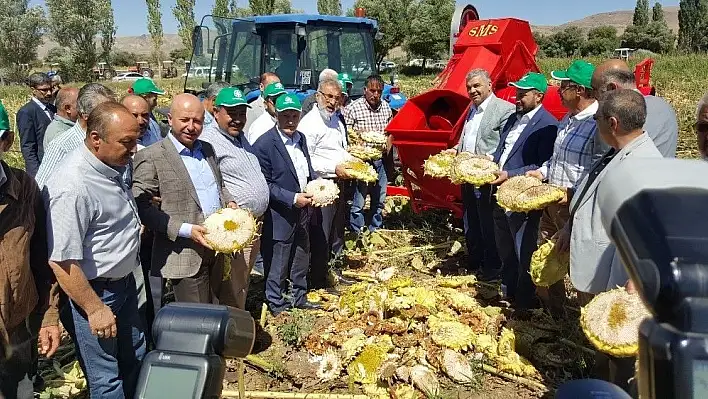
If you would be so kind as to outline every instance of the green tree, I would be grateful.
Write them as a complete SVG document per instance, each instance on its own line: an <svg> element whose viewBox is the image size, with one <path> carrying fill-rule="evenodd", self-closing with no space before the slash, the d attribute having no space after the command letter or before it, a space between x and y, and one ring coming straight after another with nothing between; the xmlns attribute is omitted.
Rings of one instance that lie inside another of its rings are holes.
<svg viewBox="0 0 708 399"><path fill-rule="evenodd" d="M188 49L191 54L192 48L192 33L193 29L196 25L194 13L195 0L177 0L175 5L172 9L173 14L177 20L178 24L178 34L184 47Z"/></svg>
<svg viewBox="0 0 708 399"><path fill-rule="evenodd" d="M29 7L29 0L0 0L0 66L7 67L17 64L29 64L37 58L37 47L43 43L42 37L46 26L46 19L43 9L39 6Z"/></svg>
<svg viewBox="0 0 708 399"><path fill-rule="evenodd" d="M129 66L134 66L137 62L139 57L137 54L130 52L117 50L111 54L111 59L114 66L122 66L120 67Z"/></svg>
<svg viewBox="0 0 708 399"><path fill-rule="evenodd" d="M658 2L656 2L652 9L652 21L655 22L665 23L665 17L662 5Z"/></svg>
<svg viewBox="0 0 708 399"><path fill-rule="evenodd" d="M52 47L47 53L44 59L44 63L56 63L60 61L62 57L66 57L69 53L67 49L63 47Z"/></svg>
<svg viewBox="0 0 708 399"><path fill-rule="evenodd" d="M426 59L434 59L446 55L449 50L449 33L448 29L441 29L442 26L449 26L455 6L455 1L451 0L422 0L418 3L411 6L408 14L412 16L410 28L405 44L406 50L411 54L423 58L423 66Z"/></svg>
<svg viewBox="0 0 708 399"><path fill-rule="evenodd" d="M386 1L372 0L357 0L354 4L354 8L347 11L347 16L353 16L355 8L362 7L366 9L367 17L377 20L379 30L382 34L381 38L374 41L375 62L377 66L387 55L392 49L403 44L410 27L410 20L408 12L413 0L390 0Z"/></svg>
<svg viewBox="0 0 708 399"><path fill-rule="evenodd" d="M51 35L60 45L71 49L70 59L61 69L74 79L82 81L92 81L92 69L98 59L95 38L99 33L104 32L111 19L112 10L109 0L45 0L49 13L49 24Z"/></svg>
<svg viewBox="0 0 708 399"><path fill-rule="evenodd" d="M105 60L110 64L110 56L112 48L115 42L116 28L114 18L114 12L110 0L99 3L102 6L108 8L101 12L106 16L99 32L101 36L101 53L98 59Z"/></svg>
<svg viewBox="0 0 708 399"><path fill-rule="evenodd" d="M222 17L230 17L229 2L228 0L215 0L215 3L212 10L212 15Z"/></svg>
<svg viewBox="0 0 708 399"><path fill-rule="evenodd" d="M318 13L322 15L333 15L338 16L342 14L342 8L340 0L317 0Z"/></svg>
<svg viewBox="0 0 708 399"><path fill-rule="evenodd" d="M619 39L617 36L617 29L612 26L600 26L589 30L587 36L587 41L581 46L581 53L583 56L598 55L604 55L614 50L619 43Z"/></svg>
<svg viewBox="0 0 708 399"><path fill-rule="evenodd" d="M649 22L649 9L648 0L637 0L634 12L633 19L633 25L642 27L643 26L647 26Z"/></svg>
<svg viewBox="0 0 708 399"><path fill-rule="evenodd" d="M151 55L153 62L160 64L160 57L163 41L163 28L161 20L162 16L160 8L160 0L146 0L148 15L148 30L151 38L152 46Z"/></svg>
<svg viewBox="0 0 708 399"><path fill-rule="evenodd" d="M679 48L686 51L700 51L708 49L708 35L704 32L708 27L708 0L680 0L680 7L678 15L679 22L678 45Z"/></svg>
<svg viewBox="0 0 708 399"><path fill-rule="evenodd" d="M628 26L621 38L623 46L634 48L639 48L649 50L658 53L665 53L669 52L674 48L674 44L676 40L676 36L668 29L667 25L657 22L651 22L647 27Z"/></svg>
<svg viewBox="0 0 708 399"><path fill-rule="evenodd" d="M590 29L587 34L587 39L590 40L600 39L604 39L617 40L617 29L613 26L601 26Z"/></svg>

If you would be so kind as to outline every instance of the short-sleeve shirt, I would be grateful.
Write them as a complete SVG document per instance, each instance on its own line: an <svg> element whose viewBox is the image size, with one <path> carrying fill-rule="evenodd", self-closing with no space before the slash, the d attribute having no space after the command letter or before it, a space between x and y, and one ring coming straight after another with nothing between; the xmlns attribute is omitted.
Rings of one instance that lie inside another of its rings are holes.
<svg viewBox="0 0 708 399"><path fill-rule="evenodd" d="M135 270L139 265L140 232L141 224L132 192L125 184L119 171L107 165L94 156L85 145L81 145L64 158L62 179L51 179L46 183L43 193L45 204L48 210L47 223L49 259L55 262L70 260L78 261L87 279L91 280L98 277L111 278L122 278Z"/></svg>

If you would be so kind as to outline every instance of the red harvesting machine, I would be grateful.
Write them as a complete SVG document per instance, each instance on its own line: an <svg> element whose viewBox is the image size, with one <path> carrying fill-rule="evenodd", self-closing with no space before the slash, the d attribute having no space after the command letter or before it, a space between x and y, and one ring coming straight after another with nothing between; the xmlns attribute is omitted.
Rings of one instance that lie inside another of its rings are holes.
<svg viewBox="0 0 708 399"><path fill-rule="evenodd" d="M471 69L482 68L490 73L494 93L498 97L514 103L516 90L507 84L519 79L528 72L541 72L535 60L538 49L529 22L513 18L479 20L476 10L472 5L459 7L453 19L451 41L451 57L445 69L437 77L431 90L409 99L385 129L393 136L393 143L398 151L405 187L389 187L387 195L404 195L409 197L413 211L417 213L430 208L448 209L458 218L462 217L461 189L446 179L434 178L423 175L423 163L429 156L451 147L458 143L471 103L466 90L466 75ZM559 120L568 112L561 104L558 86L550 85L542 105ZM636 66L635 73L639 89L645 94L653 94L653 89L648 85L653 60L648 59Z"/></svg>

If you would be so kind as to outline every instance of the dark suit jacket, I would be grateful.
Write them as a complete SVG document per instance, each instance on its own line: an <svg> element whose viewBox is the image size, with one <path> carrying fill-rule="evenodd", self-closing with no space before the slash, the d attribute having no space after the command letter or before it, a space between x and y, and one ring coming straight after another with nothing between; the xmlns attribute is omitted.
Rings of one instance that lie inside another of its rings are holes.
<svg viewBox="0 0 708 399"><path fill-rule="evenodd" d="M502 169L508 172L510 177L524 174L528 171L537 169L551 157L557 133L557 121L545 108L541 107L526 126L514 144L510 153ZM506 138L516 122L518 117L517 112L510 116L501 133L499 144L494 154L494 162L498 163L504 150Z"/></svg>
<svg viewBox="0 0 708 399"><path fill-rule="evenodd" d="M179 237L178 233L182 223L187 223L199 225L205 221L197 194L184 164L171 139L168 137L142 150L135 154L132 190L138 207L139 215L143 224L154 233L152 252L152 273L161 272L162 277L175 279L190 277L197 273L201 265L203 255L209 250L190 239ZM215 156L213 147L208 143L201 140L202 152L210 167L221 190L221 204L224 208L233 198L225 187ZM156 196L162 199L159 207L152 204L151 199Z"/></svg>
<svg viewBox="0 0 708 399"><path fill-rule="evenodd" d="M34 100L30 100L29 102L19 109L16 115L16 122L18 133L20 137L20 145L22 154L25 161L25 167L28 174L33 177L36 175L45 151L43 145L45 131L51 120L40 106ZM56 114L56 110L53 105L47 103L47 107Z"/></svg>
<svg viewBox="0 0 708 399"><path fill-rule="evenodd" d="M264 218L264 232L263 237L279 241L286 241L294 234L296 226L300 221L301 212L311 212L310 207L298 208L292 203L295 193L301 192L295 168L278 130L274 127L259 138L253 145L254 152L260 163L263 174L269 186L270 194L269 209ZM309 172L308 183L316 175L312 167L306 141L304 134L300 134L299 145L307 159ZM269 236L269 231L272 227L272 236Z"/></svg>

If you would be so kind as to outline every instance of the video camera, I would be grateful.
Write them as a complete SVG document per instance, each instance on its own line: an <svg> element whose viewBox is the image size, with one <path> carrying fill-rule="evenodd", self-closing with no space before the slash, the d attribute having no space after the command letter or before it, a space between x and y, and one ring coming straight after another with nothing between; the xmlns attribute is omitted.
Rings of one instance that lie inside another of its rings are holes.
<svg viewBox="0 0 708 399"><path fill-rule="evenodd" d="M153 324L153 334L156 344L156 349L148 353L144 358L137 384L135 398L140 399L168 398L173 399L216 398L220 397L226 367L225 358L242 358L251 353L255 340L255 322L249 312L224 305L217 305L193 303L170 303L158 311Z"/></svg>
<svg viewBox="0 0 708 399"><path fill-rule="evenodd" d="M708 398L708 162L667 158L654 159L628 158L604 177L597 190L603 224L612 240L635 287L653 317L646 319L640 324L637 379L639 397L643 399ZM618 393L611 384L593 380L581 380L566 384L563 396L559 388L556 397L570 397L572 384L576 399L593 390L595 395L601 391L606 398L630 397L622 392Z"/></svg>

